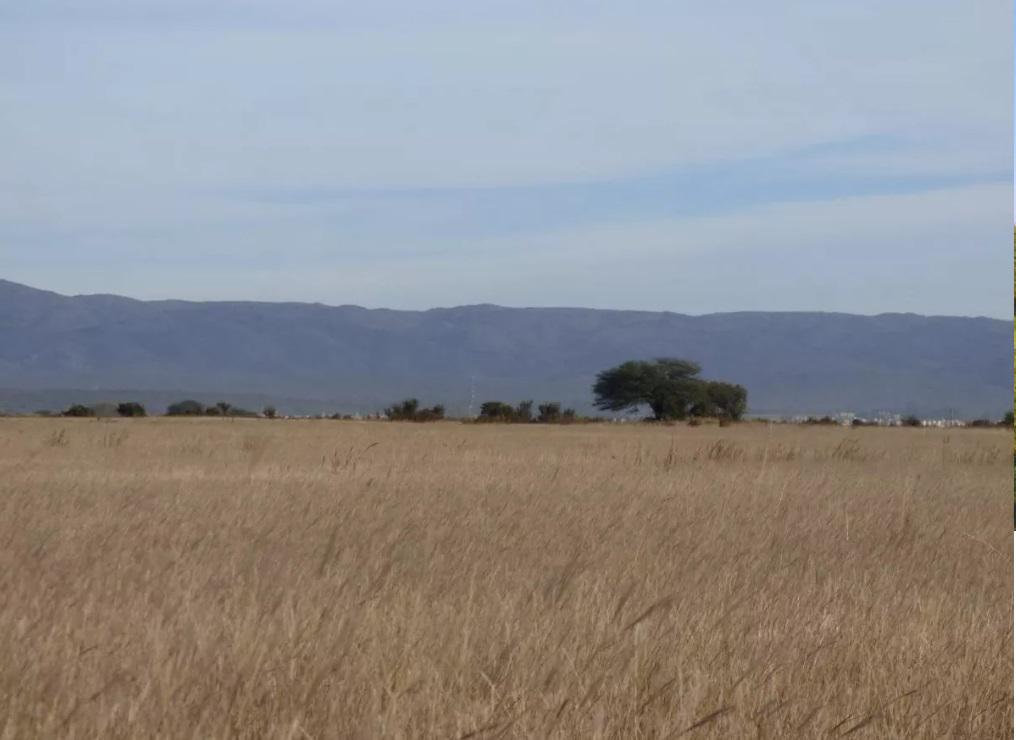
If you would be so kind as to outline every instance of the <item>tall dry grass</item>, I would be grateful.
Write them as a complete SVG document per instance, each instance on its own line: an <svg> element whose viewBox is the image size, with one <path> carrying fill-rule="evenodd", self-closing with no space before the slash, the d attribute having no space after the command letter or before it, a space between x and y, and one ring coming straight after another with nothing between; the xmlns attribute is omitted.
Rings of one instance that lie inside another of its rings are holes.
<svg viewBox="0 0 1016 740"><path fill-rule="evenodd" d="M1011 560L1008 545L1009 435L1004 431L589 426L555 427L203 420L3 420L0 428L0 737L556 738L1011 737Z"/></svg>

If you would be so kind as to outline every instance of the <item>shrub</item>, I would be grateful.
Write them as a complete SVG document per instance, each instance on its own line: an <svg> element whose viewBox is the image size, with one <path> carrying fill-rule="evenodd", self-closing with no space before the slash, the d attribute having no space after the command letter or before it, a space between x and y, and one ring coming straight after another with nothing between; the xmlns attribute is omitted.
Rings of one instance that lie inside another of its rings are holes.
<svg viewBox="0 0 1016 740"><path fill-rule="evenodd" d="M444 419L445 415L445 409L443 405L438 404L430 408L424 408L419 410L413 420L419 422L436 421Z"/></svg>
<svg viewBox="0 0 1016 740"><path fill-rule="evenodd" d="M906 427L921 427L921 420L914 415L908 415L902 419L901 424Z"/></svg>
<svg viewBox="0 0 1016 740"><path fill-rule="evenodd" d="M170 405L167 411L168 416L194 416L227 417L258 417L257 412L234 406L226 401L219 401L215 405L206 407L197 401L189 400Z"/></svg>
<svg viewBox="0 0 1016 740"><path fill-rule="evenodd" d="M90 417L95 416L95 412L93 408L80 404L74 404L65 410L62 415L66 417Z"/></svg>
<svg viewBox="0 0 1016 740"><path fill-rule="evenodd" d="M264 417L269 419L273 419L277 417L277 411L275 407L270 405L264 407L262 413Z"/></svg>
<svg viewBox="0 0 1016 740"><path fill-rule="evenodd" d="M146 416L146 410L144 406L137 402L130 401L118 404L116 411L119 416L124 417L142 417Z"/></svg>

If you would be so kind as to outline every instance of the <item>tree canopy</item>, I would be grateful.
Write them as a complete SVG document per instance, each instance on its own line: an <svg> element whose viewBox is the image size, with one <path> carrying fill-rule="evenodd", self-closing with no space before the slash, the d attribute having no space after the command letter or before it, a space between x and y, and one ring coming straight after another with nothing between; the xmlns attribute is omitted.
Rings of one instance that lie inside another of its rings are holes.
<svg viewBox="0 0 1016 740"><path fill-rule="evenodd" d="M622 411L648 404L656 420L684 419L690 416L718 416L738 420L744 414L747 404L747 391L741 386L724 382L706 380L698 377L701 369L696 362L675 358L660 358L650 361L629 361L599 373L593 387L596 407L603 410Z"/></svg>
<svg viewBox="0 0 1016 740"><path fill-rule="evenodd" d="M445 415L445 409L443 405L436 405L430 408L421 408L418 399L410 398L385 409L384 414L391 421L437 421L443 419Z"/></svg>
<svg viewBox="0 0 1016 740"><path fill-rule="evenodd" d="M72 405L62 413L63 416L72 417L91 417L96 415L94 408L81 404Z"/></svg>
<svg viewBox="0 0 1016 740"><path fill-rule="evenodd" d="M167 409L166 415L171 416L189 416L202 415L206 412L203 404L195 400L188 399L171 404Z"/></svg>

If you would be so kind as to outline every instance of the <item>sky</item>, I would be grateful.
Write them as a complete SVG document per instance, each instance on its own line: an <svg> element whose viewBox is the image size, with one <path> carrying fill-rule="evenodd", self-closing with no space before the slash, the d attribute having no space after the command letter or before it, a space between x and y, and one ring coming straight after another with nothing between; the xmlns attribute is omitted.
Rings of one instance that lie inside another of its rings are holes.
<svg viewBox="0 0 1016 740"><path fill-rule="evenodd" d="M384 0L34 0L0 5L0 277L63 293L114 293L143 298L299 301L415 309L478 303L661 310L695 314L745 309L1010 316L1010 229L1013 223L1013 20L1010 0L922 0L643 2Z"/></svg>

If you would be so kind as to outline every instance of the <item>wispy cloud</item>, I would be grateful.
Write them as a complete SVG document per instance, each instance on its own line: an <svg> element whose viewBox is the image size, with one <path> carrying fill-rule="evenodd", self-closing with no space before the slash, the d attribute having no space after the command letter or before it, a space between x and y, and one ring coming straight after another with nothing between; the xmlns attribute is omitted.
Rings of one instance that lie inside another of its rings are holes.
<svg viewBox="0 0 1016 740"><path fill-rule="evenodd" d="M907 304L983 313L991 263L974 260L983 274L919 259L920 219L895 220L879 202L933 203L948 215L976 192L1004 219L1011 219L1011 185L1003 207L996 195L1012 175L1011 8L999 0L961 7L946 0L836 3L640 3L636 10L613 3L366 3L156 0L38 0L0 8L0 253L9 277L69 291L107 291L122 279L133 294L288 298L424 306L478 300L542 304L560 301L560 285L571 284L568 303L602 305L602 287L551 256L566 242L609 243L652 282L617 284L609 295L616 306L676 303L665 276L688 274L680 252L645 250L654 233L687 234L723 254L723 224L763 211L777 215L758 223L757 247L777 241L810 256L799 224L833 204L866 203L870 212L852 211L867 227L857 248L888 264L905 261L917 285L954 281L947 302L937 290ZM790 306L824 298L787 279L783 263L758 260L751 278ZM967 218L948 231L958 253L991 248L1004 264L1005 239L974 247L990 235ZM433 259L450 278L427 279L407 290L369 275L423 269ZM523 253L535 259L544 249L546 279L529 280L504 266ZM863 283L879 265L830 263L829 279ZM743 305L738 293L715 290L696 304L703 311ZM582 271L617 272L609 247L588 252ZM871 292L851 290L837 306L865 312L881 300ZM471 286L496 284L509 271L516 283L485 298ZM307 277L361 274L360 283L335 278L331 292ZM181 285L182 264L203 279ZM81 269L116 263L116 275Z"/></svg>
<svg viewBox="0 0 1016 740"><path fill-rule="evenodd" d="M747 160L715 162L605 180L482 187L398 187L353 188L253 186L225 192L227 197L268 207L297 209L309 218L331 216L337 222L382 230L426 227L436 235L453 236L499 233L526 234L580 225L729 213L764 204L823 201L852 196L903 194L1010 181L1011 171L1005 165L959 172L945 165L936 173L917 166L922 154L934 155L926 145L885 137L861 137Z"/></svg>

